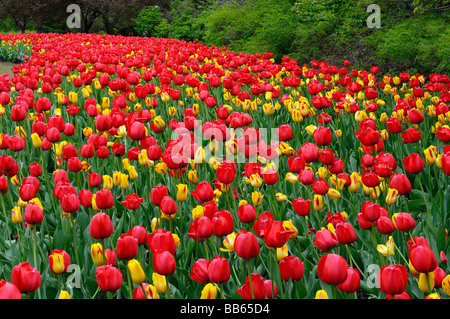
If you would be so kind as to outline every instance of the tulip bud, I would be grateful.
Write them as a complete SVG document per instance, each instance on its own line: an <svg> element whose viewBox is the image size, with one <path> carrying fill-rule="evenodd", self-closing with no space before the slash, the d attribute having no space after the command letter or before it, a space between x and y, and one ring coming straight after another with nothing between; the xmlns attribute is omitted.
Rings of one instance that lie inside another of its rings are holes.
<svg viewBox="0 0 450 319"><path fill-rule="evenodd" d="M145 279L145 274L139 261L135 259L131 259L130 261L129 259L127 266L129 271L131 275L132 281L137 285L139 285L143 283Z"/></svg>
<svg viewBox="0 0 450 319"><path fill-rule="evenodd" d="M214 284L210 283L209 283L205 285L201 292L201 296L200 299L216 299L217 295L217 288Z"/></svg>

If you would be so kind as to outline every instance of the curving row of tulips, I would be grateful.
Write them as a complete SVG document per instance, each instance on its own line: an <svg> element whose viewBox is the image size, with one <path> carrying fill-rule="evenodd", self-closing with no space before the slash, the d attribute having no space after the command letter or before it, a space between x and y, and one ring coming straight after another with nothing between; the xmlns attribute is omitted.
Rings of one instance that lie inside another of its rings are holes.
<svg viewBox="0 0 450 319"><path fill-rule="evenodd" d="M277 64L270 53L245 54L199 43L178 40L86 34L38 34L0 34L3 47L29 49L25 61L12 69L14 76L0 77L0 183L1 217L0 298L26 298L43 299L66 298L193 299L332 298L447 299L450 295L450 271L448 260L450 145L450 77L446 74L418 74L380 75L376 65L367 71L355 68L347 61L340 67L317 61L302 65L286 56Z"/></svg>

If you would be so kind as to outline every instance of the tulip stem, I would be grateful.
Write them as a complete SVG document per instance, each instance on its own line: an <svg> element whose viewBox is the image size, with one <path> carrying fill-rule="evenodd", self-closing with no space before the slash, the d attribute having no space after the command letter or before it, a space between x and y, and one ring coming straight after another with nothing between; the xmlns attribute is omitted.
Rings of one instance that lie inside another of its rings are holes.
<svg viewBox="0 0 450 319"><path fill-rule="evenodd" d="M33 227L33 232L32 230L33 238L33 257L34 267L37 268L38 268L37 264L36 249L37 244L36 233L36 228L37 224L34 224ZM37 291L38 299L41 299L41 295L39 287L38 287Z"/></svg>
<svg viewBox="0 0 450 319"><path fill-rule="evenodd" d="M166 299L171 299L170 292L169 276L167 274L166 279Z"/></svg>
<svg viewBox="0 0 450 319"><path fill-rule="evenodd" d="M9 220L7 215L5 206L3 193L0 193L1 195L1 199L3 210L5 220L6 228L5 240L10 238L7 237L11 235L9 228Z"/></svg>
<svg viewBox="0 0 450 319"><path fill-rule="evenodd" d="M425 205L427 210L428 217L426 218L428 229L432 231L435 236L436 234L436 230L432 225L432 218L428 205L428 201L427 201L423 187L420 176L421 175L417 174L417 178L421 189L424 200Z"/></svg>
<svg viewBox="0 0 450 319"><path fill-rule="evenodd" d="M248 274L249 284L250 286L252 299L255 299L254 295L253 284L252 286L251 272L250 259L247 259L247 266Z"/></svg>
<svg viewBox="0 0 450 319"><path fill-rule="evenodd" d="M125 266L127 270L127 275L129 291L129 298L132 299L133 299L133 293L132 295L133 290L132 289L131 278L130 271L126 264L125 265ZM144 293L145 295L145 290Z"/></svg>
<svg viewBox="0 0 450 319"><path fill-rule="evenodd" d="M73 235L74 239L74 247L77 264L80 265L79 257L78 252L78 243L76 231L75 226L75 220L73 214L74 213L70 213L70 219L72 226ZM73 219L73 223L72 221Z"/></svg>
<svg viewBox="0 0 450 319"><path fill-rule="evenodd" d="M102 238L101 241L102 249L103 261L103 265L106 265L107 263L105 247L104 242L104 238Z"/></svg>

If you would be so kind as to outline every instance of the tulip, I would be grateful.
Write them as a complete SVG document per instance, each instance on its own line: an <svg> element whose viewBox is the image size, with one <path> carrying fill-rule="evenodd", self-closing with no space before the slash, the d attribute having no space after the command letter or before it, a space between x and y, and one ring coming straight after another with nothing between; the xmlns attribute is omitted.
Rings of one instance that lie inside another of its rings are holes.
<svg viewBox="0 0 450 319"><path fill-rule="evenodd" d="M36 291L39 287L42 279L41 275L37 269L32 267L28 261L20 263L18 266L13 267L11 275L11 283L16 286L21 293L28 293Z"/></svg>
<svg viewBox="0 0 450 319"><path fill-rule="evenodd" d="M214 192L210 184L206 181L203 181L198 184L197 185L194 191L191 191L191 193L196 200L201 203L204 203L209 201L213 199L214 197Z"/></svg>
<svg viewBox="0 0 450 319"><path fill-rule="evenodd" d="M139 285L143 283L145 279L145 274L139 261L135 259L128 260L127 267L129 271L133 282L137 285Z"/></svg>
<svg viewBox="0 0 450 319"><path fill-rule="evenodd" d="M409 252L410 260L412 265L417 272L422 273L428 273L432 272L436 269L437 265L437 259L434 253L430 247L422 245L413 245Z"/></svg>
<svg viewBox="0 0 450 319"><path fill-rule="evenodd" d="M13 284L5 281L4 279L0 280L0 299L22 299L22 297L21 293L17 287Z"/></svg>
<svg viewBox="0 0 450 319"><path fill-rule="evenodd" d="M342 222L344 223L338 223L335 228L335 231L338 242L345 245L350 244L356 241L357 237L355 231L353 227L350 223L346 222Z"/></svg>
<svg viewBox="0 0 450 319"><path fill-rule="evenodd" d="M190 278L193 280L202 284L206 284L209 282L208 269L208 260L201 258L194 263L191 268Z"/></svg>
<svg viewBox="0 0 450 319"><path fill-rule="evenodd" d="M408 213L397 213L392 216L392 220L396 228L401 231L406 232L407 232L413 229L416 225L414 220L412 216Z"/></svg>
<svg viewBox="0 0 450 319"><path fill-rule="evenodd" d="M105 292L110 291L115 291L121 288L123 282L123 278L122 274L119 269L113 266L109 265L104 265L98 267L95 272L97 282L100 289Z"/></svg>
<svg viewBox="0 0 450 319"><path fill-rule="evenodd" d="M239 231L234 240L234 249L239 257L245 260L256 258L259 254L260 248L258 241L255 235L251 232L246 231L244 230Z"/></svg>
<svg viewBox="0 0 450 319"><path fill-rule="evenodd" d="M49 259L50 269L54 274L58 274L65 273L71 263L71 261L70 257L66 252L62 250L55 249L51 251L51 252L48 259Z"/></svg>
<svg viewBox="0 0 450 319"><path fill-rule="evenodd" d="M320 230L316 232L315 237L316 235L316 239L312 241L321 251L325 253L329 251L333 248L337 246L338 246L339 242L335 234L332 232L326 229L322 230Z"/></svg>
<svg viewBox="0 0 450 319"><path fill-rule="evenodd" d="M43 220L44 216L41 208L38 204L30 203L26 206L24 214L24 219L27 224L40 224Z"/></svg>
<svg viewBox="0 0 450 319"><path fill-rule="evenodd" d="M271 247L281 247L286 243L290 236L294 231L285 229L280 221L275 221L273 222L268 224L265 231L264 240L266 246Z"/></svg>
<svg viewBox="0 0 450 319"><path fill-rule="evenodd" d="M176 245L172 233L163 229L158 229L151 233L147 236L147 239L148 245L152 253L156 253L157 251L162 250L168 251L173 254L175 254L176 249Z"/></svg>
<svg viewBox="0 0 450 319"><path fill-rule="evenodd" d="M91 236L95 239L102 239L107 238L111 236L113 231L113 224L109 216L105 213L97 213L97 214L93 216L89 225L89 231Z"/></svg>
<svg viewBox="0 0 450 319"><path fill-rule="evenodd" d="M410 193L412 189L412 186L409 180L406 176L406 175L399 173L394 173L390 179L389 187L397 190L399 195L404 195Z"/></svg>
<svg viewBox="0 0 450 319"><path fill-rule="evenodd" d="M150 193L150 197L153 205L158 206L159 206L162 199L163 198L166 196L168 196L168 192L166 186L162 185L158 186L153 187Z"/></svg>
<svg viewBox="0 0 450 319"><path fill-rule="evenodd" d="M253 274L252 272L250 279L247 277L244 283L237 291L244 299L264 299L266 296L266 290L265 286L264 281L260 274Z"/></svg>
<svg viewBox="0 0 450 319"><path fill-rule="evenodd" d="M298 257L294 256L287 256L280 260L279 265L280 272L281 276L285 282L289 281L290 278L293 282L298 281L302 279L304 274L304 269L303 262Z"/></svg>
<svg viewBox="0 0 450 319"><path fill-rule="evenodd" d="M337 288L341 291L345 292L346 293L353 293L357 291L360 287L360 275L359 271L355 268L348 267L347 270L347 276L345 280L345 281L340 284L337 285Z"/></svg>
<svg viewBox="0 0 450 319"><path fill-rule="evenodd" d="M114 206L114 198L111 191L108 189L103 188L96 193L95 201L97 206L100 210L103 210L111 208Z"/></svg>
<svg viewBox="0 0 450 319"><path fill-rule="evenodd" d="M134 237L126 233L124 233L118 238L116 246L116 252L117 258L122 259L132 259L136 256L138 248L138 240Z"/></svg>
<svg viewBox="0 0 450 319"><path fill-rule="evenodd" d="M216 299L217 295L217 286L211 283L209 283L205 285L201 292L201 296L200 299Z"/></svg>
<svg viewBox="0 0 450 319"><path fill-rule="evenodd" d="M147 283L142 283L141 285L133 290L133 298L136 299L159 299L159 296L156 287ZM144 288L144 292L143 293L142 288Z"/></svg>
<svg viewBox="0 0 450 319"><path fill-rule="evenodd" d="M174 256L169 251L163 250L157 250L153 255L152 260L152 264L155 271L155 272L159 274L159 275L166 276L170 275L174 273L176 269L176 264Z"/></svg>
<svg viewBox="0 0 450 319"><path fill-rule="evenodd" d="M176 213L177 211L177 205L174 199L168 196L164 196L161 200L160 204L160 208L162 212L166 215L172 215Z"/></svg>
<svg viewBox="0 0 450 319"><path fill-rule="evenodd" d="M215 213L214 215L212 219L211 218L212 224L212 230L214 235L218 237L222 236L226 236L232 233L234 226L234 222L232 214L228 211L222 209Z"/></svg>
<svg viewBox="0 0 450 319"><path fill-rule="evenodd" d="M131 210L135 210L139 208L141 203L143 199L138 197L138 195L134 193L125 197L126 200L121 202L127 209Z"/></svg>
<svg viewBox="0 0 450 319"><path fill-rule="evenodd" d="M395 295L403 293L405 291L408 280L408 274L405 266L396 264L398 265L388 265L381 267L378 276L378 281L381 291L386 294L391 295Z"/></svg>
<svg viewBox="0 0 450 319"><path fill-rule="evenodd" d="M229 280L231 275L229 263L227 259L218 255L214 258L209 260L207 266L208 272L208 276L211 282L216 283L224 283L228 281Z"/></svg>
<svg viewBox="0 0 450 319"><path fill-rule="evenodd" d="M342 256L335 254L327 254L323 256L319 259L317 271L320 279L325 283L331 285L338 285L342 283L346 280L347 276L347 270L348 266L346 260Z"/></svg>
<svg viewBox="0 0 450 319"><path fill-rule="evenodd" d="M247 204L239 206L238 211L238 216L239 220L243 223L252 223L255 221L256 217L256 210L254 206L249 204Z"/></svg>
<svg viewBox="0 0 450 319"><path fill-rule="evenodd" d="M412 153L412 154L408 156L403 158L403 164L405 168L406 171L410 174L416 174L421 172L424 168L424 162L420 155L416 153Z"/></svg>
<svg viewBox="0 0 450 319"><path fill-rule="evenodd" d="M177 201L182 202L184 202L187 198L188 192L188 188L186 184L177 184Z"/></svg>

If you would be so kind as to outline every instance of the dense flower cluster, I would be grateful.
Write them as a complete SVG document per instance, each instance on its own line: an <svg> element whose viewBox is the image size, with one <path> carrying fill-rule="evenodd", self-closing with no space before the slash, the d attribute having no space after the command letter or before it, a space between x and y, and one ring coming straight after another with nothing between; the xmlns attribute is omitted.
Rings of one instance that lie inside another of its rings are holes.
<svg viewBox="0 0 450 319"><path fill-rule="evenodd" d="M0 152L1 246L4 266L0 283L0 298L132 298L136 299L189 298L441 298L450 295L450 272L447 261L448 179L450 172L450 80L447 74L419 74L379 75L380 69L359 70L346 61L340 67L317 61L302 65L285 55L278 65L269 53L248 54L181 40L82 34L0 34L0 39L12 47L17 42L31 48L30 58L12 69L14 76L0 77ZM69 278L73 264L80 269L78 281Z"/></svg>

